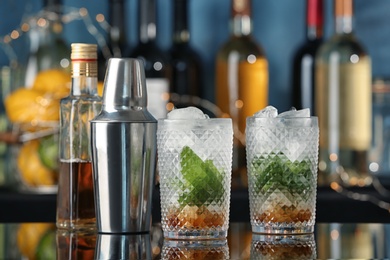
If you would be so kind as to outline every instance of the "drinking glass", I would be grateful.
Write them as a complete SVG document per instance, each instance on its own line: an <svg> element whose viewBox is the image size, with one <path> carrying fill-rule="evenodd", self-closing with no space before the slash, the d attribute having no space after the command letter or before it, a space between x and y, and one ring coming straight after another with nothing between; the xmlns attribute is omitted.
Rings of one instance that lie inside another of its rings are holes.
<svg viewBox="0 0 390 260"><path fill-rule="evenodd" d="M213 118L211 119L162 119L158 120L157 136L158 168L160 179L162 226L164 237L179 239L213 239L226 238L228 229L229 217L233 135L232 122L229 118Z"/></svg>
<svg viewBox="0 0 390 260"><path fill-rule="evenodd" d="M260 233L309 233L314 231L317 184L318 146L319 140L318 117L292 117L288 118L280 117L269 118L247 117L246 141L250 213L250 218L253 232Z"/></svg>

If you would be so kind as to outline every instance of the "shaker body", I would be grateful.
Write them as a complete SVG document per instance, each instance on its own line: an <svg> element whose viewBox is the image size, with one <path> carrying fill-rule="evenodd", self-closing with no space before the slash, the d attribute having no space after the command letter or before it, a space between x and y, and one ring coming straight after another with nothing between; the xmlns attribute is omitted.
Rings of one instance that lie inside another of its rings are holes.
<svg viewBox="0 0 390 260"><path fill-rule="evenodd" d="M97 229L99 233L130 233L149 232L151 224L151 210L152 196L155 180L156 138L157 122L113 122L91 121L91 128L93 167L94 172L93 176L95 196L95 200L97 223Z"/></svg>

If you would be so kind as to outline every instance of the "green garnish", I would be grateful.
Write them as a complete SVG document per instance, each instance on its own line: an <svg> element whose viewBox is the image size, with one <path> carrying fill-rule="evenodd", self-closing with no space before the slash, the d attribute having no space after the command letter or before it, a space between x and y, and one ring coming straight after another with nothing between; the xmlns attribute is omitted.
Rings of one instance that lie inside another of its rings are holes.
<svg viewBox="0 0 390 260"><path fill-rule="evenodd" d="M266 157L260 157L254 158L251 165L255 186L263 195L271 189L271 191L277 189L287 189L292 195L297 194L301 194L299 196L310 195L311 184L314 180L314 175L312 174L310 162L306 160L300 161L291 161L282 153L276 154L272 154Z"/></svg>
<svg viewBox="0 0 390 260"><path fill-rule="evenodd" d="M218 200L222 198L224 193L223 180L223 172L221 173L215 166L212 160L207 160L203 161L189 146L185 146L180 153L181 172L185 181L182 185L183 192L179 197L179 202L181 206L189 205L190 206L201 206L207 202L210 202Z"/></svg>

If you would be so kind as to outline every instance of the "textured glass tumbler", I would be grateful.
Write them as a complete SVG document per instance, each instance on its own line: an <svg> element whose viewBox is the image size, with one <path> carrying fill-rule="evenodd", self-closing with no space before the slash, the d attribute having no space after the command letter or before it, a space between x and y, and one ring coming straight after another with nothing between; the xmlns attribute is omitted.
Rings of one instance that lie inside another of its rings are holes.
<svg viewBox="0 0 390 260"><path fill-rule="evenodd" d="M318 121L317 117L297 118L262 118L248 117L246 131L246 142L250 212L250 218L253 232L260 233L309 233L314 231L317 187L317 173L319 136Z"/></svg>
<svg viewBox="0 0 390 260"><path fill-rule="evenodd" d="M178 239L216 239L225 238L227 234L229 219L230 195L233 137L232 120L226 119L197 119L185 120L163 119L158 121L157 135L158 169L160 180L162 226L164 237Z"/></svg>

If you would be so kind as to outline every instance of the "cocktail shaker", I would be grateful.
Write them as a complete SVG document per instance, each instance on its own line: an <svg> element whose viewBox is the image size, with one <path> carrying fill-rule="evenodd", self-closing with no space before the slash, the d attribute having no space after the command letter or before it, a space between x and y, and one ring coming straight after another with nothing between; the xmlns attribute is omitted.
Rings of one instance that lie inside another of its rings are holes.
<svg viewBox="0 0 390 260"><path fill-rule="evenodd" d="M147 111L147 95L143 64L138 59L122 58L113 58L109 60L104 85L102 112L91 121L91 137L93 168L93 174L97 229L98 233L140 233L150 231L151 219L151 202L155 179L156 147L156 138L157 120Z"/></svg>

